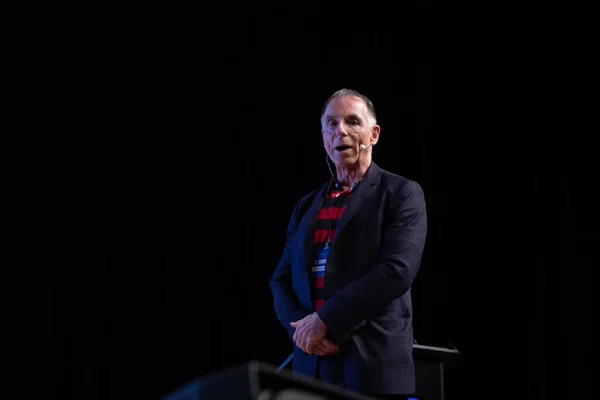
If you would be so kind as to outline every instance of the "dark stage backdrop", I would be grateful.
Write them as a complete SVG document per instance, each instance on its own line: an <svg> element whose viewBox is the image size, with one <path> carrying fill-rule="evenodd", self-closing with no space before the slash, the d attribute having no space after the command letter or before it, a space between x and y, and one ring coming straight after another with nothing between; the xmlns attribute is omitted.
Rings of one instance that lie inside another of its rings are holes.
<svg viewBox="0 0 600 400"><path fill-rule="evenodd" d="M420 344L441 346L453 343L463 354L462 363L447 373L447 399L489 398L512 393L519 398L545 398L551 392L583 395L589 387L585 346L591 343L591 292L587 278L591 259L580 245L591 240L591 230L581 223L577 208L576 153L569 151L579 131L569 113L540 113L530 104L532 67L518 63L525 51L508 52L499 38L478 39L447 21L445 10L424 8L390 19L384 10L362 15L374 26L353 34L362 24L322 14L320 7L212 9L142 5L137 11L111 12L99 23L80 18L73 29L58 25L31 40L33 58L46 68L25 65L23 70L42 111L28 115L47 133L25 140L15 192L24 217L17 226L16 301L17 398L157 398L198 376L255 359L279 365L292 350L284 330L275 319L268 281L281 254L287 222L296 200L329 178L320 135L319 114L324 100L343 86L364 92L374 101L382 128L381 140L374 150L374 160L382 167L419 182L425 190L429 216L429 234L421 270L414 285L415 337ZM540 98L552 91L543 84Z"/></svg>

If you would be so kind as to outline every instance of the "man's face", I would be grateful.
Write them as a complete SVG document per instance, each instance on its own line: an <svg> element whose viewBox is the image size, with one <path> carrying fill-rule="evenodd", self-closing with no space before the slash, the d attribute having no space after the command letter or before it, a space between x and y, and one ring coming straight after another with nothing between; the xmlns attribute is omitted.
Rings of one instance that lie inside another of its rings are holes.
<svg viewBox="0 0 600 400"><path fill-rule="evenodd" d="M329 103L322 117L322 124L323 128L322 132L325 150L336 165L341 167L350 166L356 163L360 150L359 146L362 144L366 145L377 142L380 129L378 125L371 126L371 122L367 106L362 99L352 96L345 96L333 100Z"/></svg>

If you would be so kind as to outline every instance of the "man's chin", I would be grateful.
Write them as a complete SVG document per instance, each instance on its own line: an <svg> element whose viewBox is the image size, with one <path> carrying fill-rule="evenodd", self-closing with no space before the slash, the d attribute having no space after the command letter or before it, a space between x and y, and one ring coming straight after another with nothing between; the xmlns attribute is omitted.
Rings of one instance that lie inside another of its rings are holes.
<svg viewBox="0 0 600 400"><path fill-rule="evenodd" d="M342 167L346 167L354 165L356 161L356 156L353 154L336 154L336 155L333 159L334 162L337 166Z"/></svg>

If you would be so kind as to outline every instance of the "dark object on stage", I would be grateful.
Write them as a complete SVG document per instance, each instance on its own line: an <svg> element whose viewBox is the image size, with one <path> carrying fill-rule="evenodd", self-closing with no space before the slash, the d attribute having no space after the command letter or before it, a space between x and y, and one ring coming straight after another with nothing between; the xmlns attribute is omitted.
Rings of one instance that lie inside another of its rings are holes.
<svg viewBox="0 0 600 400"><path fill-rule="evenodd" d="M415 364L416 380L416 387L417 393L424 396L426 400L444 400L444 371L456 363L460 357L459 351L453 347L448 348L427 346L415 344L413 346L413 356Z"/></svg>
<svg viewBox="0 0 600 400"><path fill-rule="evenodd" d="M292 375L290 371L284 370L277 372L276 367L260 362L252 362L234 367L194 380L172 393L162 398L161 400L376 400L376 399L336 387L321 381ZM414 396L406 399L422 400L422 397Z"/></svg>

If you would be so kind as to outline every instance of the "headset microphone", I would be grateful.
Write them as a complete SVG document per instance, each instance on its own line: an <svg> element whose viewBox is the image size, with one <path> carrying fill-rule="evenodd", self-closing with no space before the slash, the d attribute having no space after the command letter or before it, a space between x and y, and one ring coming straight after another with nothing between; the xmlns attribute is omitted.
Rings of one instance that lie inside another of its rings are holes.
<svg viewBox="0 0 600 400"><path fill-rule="evenodd" d="M370 143L367 145L362 144L359 146L360 150L364 150L368 147L372 145L374 143Z"/></svg>

